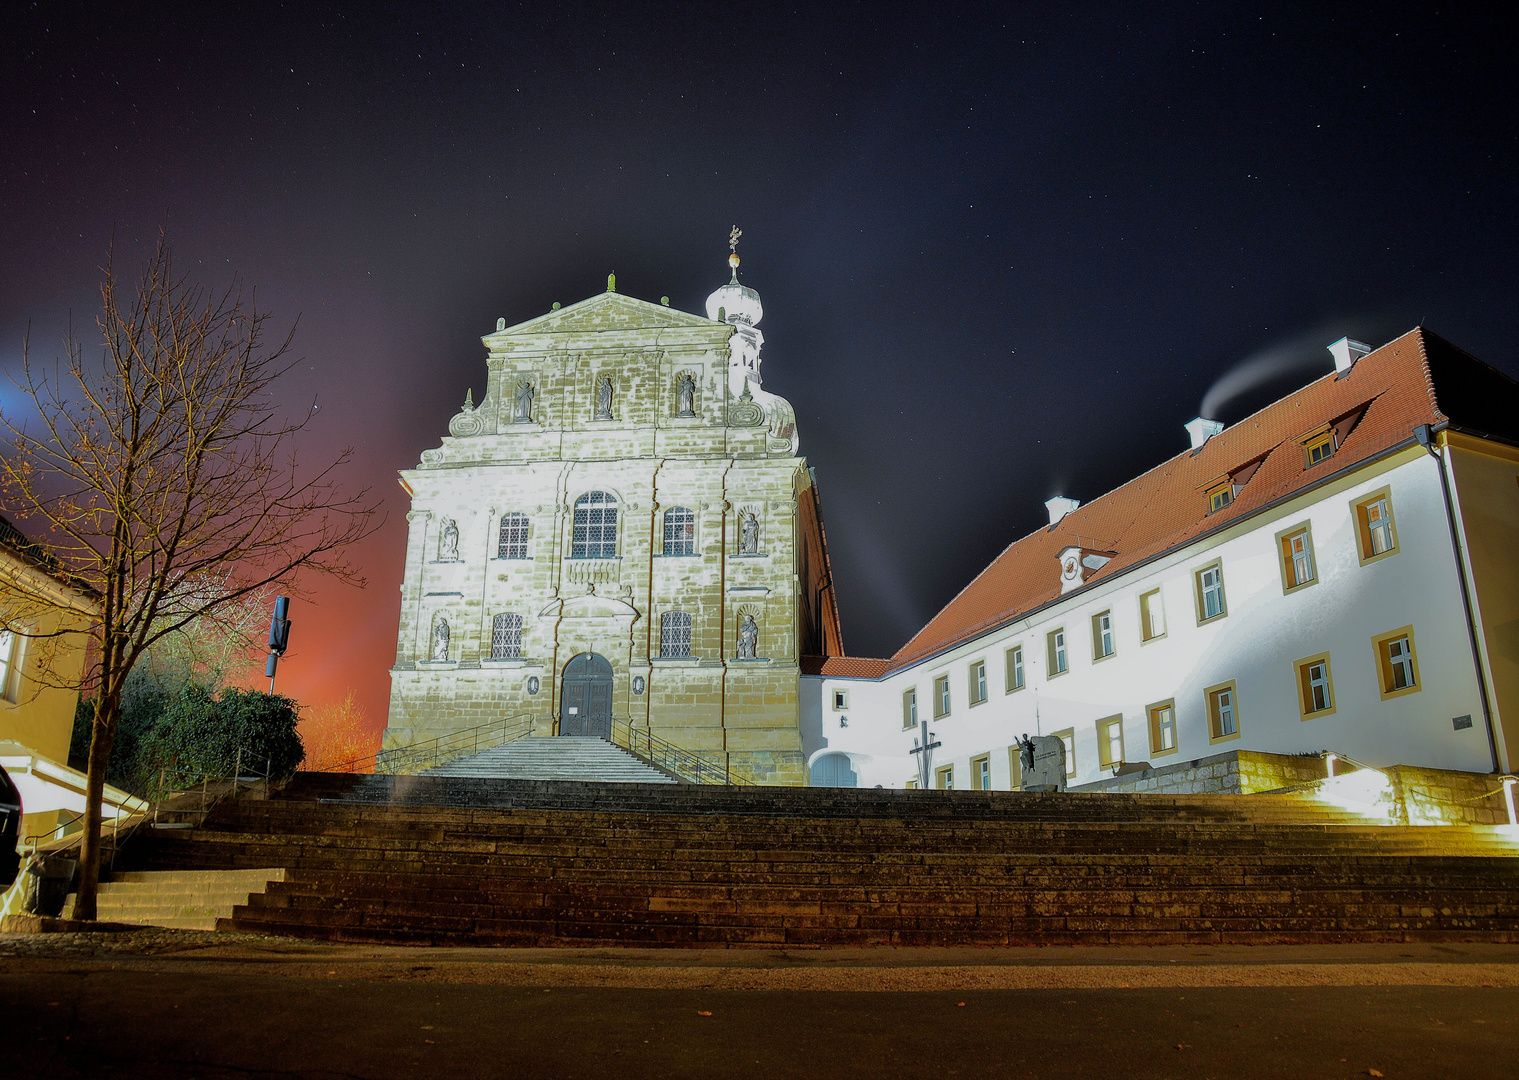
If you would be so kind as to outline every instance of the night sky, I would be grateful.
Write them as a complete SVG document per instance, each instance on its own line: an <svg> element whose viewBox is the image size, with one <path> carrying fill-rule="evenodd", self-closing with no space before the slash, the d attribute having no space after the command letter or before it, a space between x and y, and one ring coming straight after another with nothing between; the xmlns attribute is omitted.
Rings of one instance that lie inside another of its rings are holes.
<svg viewBox="0 0 1519 1080"><path fill-rule="evenodd" d="M101 265L114 232L118 259L137 265L165 221L181 267L210 286L241 275L308 359L284 388L293 409L319 402L306 459L356 448L349 481L383 495L389 522L356 556L370 578L365 591L328 587L300 605L280 688L315 705L355 687L375 724L383 722L394 647L408 503L394 476L437 443L469 387L479 400L486 372L479 335L600 292L613 271L620 291L694 312L725 278L728 227L742 226L743 279L764 297L764 385L795 403L805 456L817 468L849 652L888 656L1007 544L1046 520L1041 501L1057 493L1088 501L1187 446L1182 424L1200 412L1230 422L1331 368L1325 345L1344 334L1378 344L1419 323L1518 376L1515 24L1479 15L1484 5L830 5L601 4L128 5L7 4L0 16L0 363L14 369L29 325L34 354L56 356L67 319L93 319Z"/></svg>

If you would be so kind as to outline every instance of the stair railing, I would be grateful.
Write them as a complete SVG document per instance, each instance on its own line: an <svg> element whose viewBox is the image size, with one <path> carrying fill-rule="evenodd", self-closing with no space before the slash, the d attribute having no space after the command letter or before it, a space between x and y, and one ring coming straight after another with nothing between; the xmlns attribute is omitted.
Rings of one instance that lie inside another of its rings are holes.
<svg viewBox="0 0 1519 1080"><path fill-rule="evenodd" d="M523 713L501 718L483 725L451 732L429 739L386 749L328 767L324 772L347 773L371 773L379 775L409 775L512 742L532 734L535 727L535 714Z"/></svg>
<svg viewBox="0 0 1519 1080"><path fill-rule="evenodd" d="M609 741L657 769L688 783L706 785L753 786L755 782L730 767L725 752L716 760L684 749L657 737L627 719L613 717Z"/></svg>

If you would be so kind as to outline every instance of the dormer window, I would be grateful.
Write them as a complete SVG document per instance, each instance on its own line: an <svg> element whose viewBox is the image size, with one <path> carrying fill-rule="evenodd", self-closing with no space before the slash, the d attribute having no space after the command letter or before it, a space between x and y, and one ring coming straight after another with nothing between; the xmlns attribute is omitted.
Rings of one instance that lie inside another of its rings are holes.
<svg viewBox="0 0 1519 1080"><path fill-rule="evenodd" d="M1333 430L1329 429L1311 437L1303 443L1308 467L1312 467L1331 457L1336 449Z"/></svg>
<svg viewBox="0 0 1519 1080"><path fill-rule="evenodd" d="M1210 490L1208 494L1209 514L1214 513L1226 507L1232 503L1234 496L1233 484L1226 482Z"/></svg>

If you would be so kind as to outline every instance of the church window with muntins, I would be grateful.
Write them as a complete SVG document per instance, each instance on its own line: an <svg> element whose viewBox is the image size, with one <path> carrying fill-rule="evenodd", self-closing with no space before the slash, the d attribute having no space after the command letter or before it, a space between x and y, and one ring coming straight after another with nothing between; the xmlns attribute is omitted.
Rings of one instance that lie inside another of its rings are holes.
<svg viewBox="0 0 1519 1080"><path fill-rule="evenodd" d="M1198 600L1199 623L1227 614L1221 564L1215 563L1196 572L1195 578Z"/></svg>
<svg viewBox="0 0 1519 1080"><path fill-rule="evenodd" d="M1237 737L1239 733L1239 725L1237 691L1234 682L1209 687L1205 692L1209 723L1210 741L1215 742Z"/></svg>
<svg viewBox="0 0 1519 1080"><path fill-rule="evenodd" d="M1110 610L1096 614L1092 618L1093 652L1094 660L1101 660L1112 656L1115 651L1114 637Z"/></svg>
<svg viewBox="0 0 1519 1080"><path fill-rule="evenodd" d="M498 559L526 559L528 555L528 541L529 525L527 515L520 513L508 513L501 516L498 538Z"/></svg>
<svg viewBox="0 0 1519 1080"><path fill-rule="evenodd" d="M664 658L685 658L691 656L692 632L691 614L681 611L669 611L661 616L660 656Z"/></svg>
<svg viewBox="0 0 1519 1080"><path fill-rule="evenodd" d="M1022 645L1009 649L1006 654L1006 686L1009 693L1023 688L1025 684L1024 662Z"/></svg>
<svg viewBox="0 0 1519 1080"><path fill-rule="evenodd" d="M969 672L969 682L970 704L975 705L983 703L987 700L987 690L985 661L979 660L972 663Z"/></svg>
<svg viewBox="0 0 1519 1080"><path fill-rule="evenodd" d="M1062 628L1050 632L1047 636L1047 657L1050 678L1065 673L1068 669L1068 660L1064 632Z"/></svg>
<svg viewBox="0 0 1519 1080"><path fill-rule="evenodd" d="M1356 520L1360 560L1362 564L1395 553L1398 548L1396 529L1390 503L1389 489L1383 489L1352 505Z"/></svg>
<svg viewBox="0 0 1519 1080"><path fill-rule="evenodd" d="M501 613L494 617L492 631L491 659L518 659L521 655L521 645L523 622L522 616L515 613Z"/></svg>
<svg viewBox="0 0 1519 1080"><path fill-rule="evenodd" d="M580 497L574 505L571 558L616 558L617 504L615 496L602 491L592 491Z"/></svg>
<svg viewBox="0 0 1519 1080"><path fill-rule="evenodd" d="M695 554L695 515L691 509L684 507L672 507L664 514L664 531L663 554L667 556L690 556Z"/></svg>

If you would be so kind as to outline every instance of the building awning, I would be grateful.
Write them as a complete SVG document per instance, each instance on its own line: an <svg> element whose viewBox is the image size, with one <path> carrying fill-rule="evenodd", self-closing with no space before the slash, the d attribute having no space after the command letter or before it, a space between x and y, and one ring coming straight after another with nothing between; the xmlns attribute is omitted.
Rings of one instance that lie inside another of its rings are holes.
<svg viewBox="0 0 1519 1080"><path fill-rule="evenodd" d="M30 815L55 811L83 813L88 780L84 773L41 756L16 743L0 743L0 763L21 795L23 815ZM110 820L146 811L150 807L146 801L107 784L103 791L102 809L103 819Z"/></svg>

